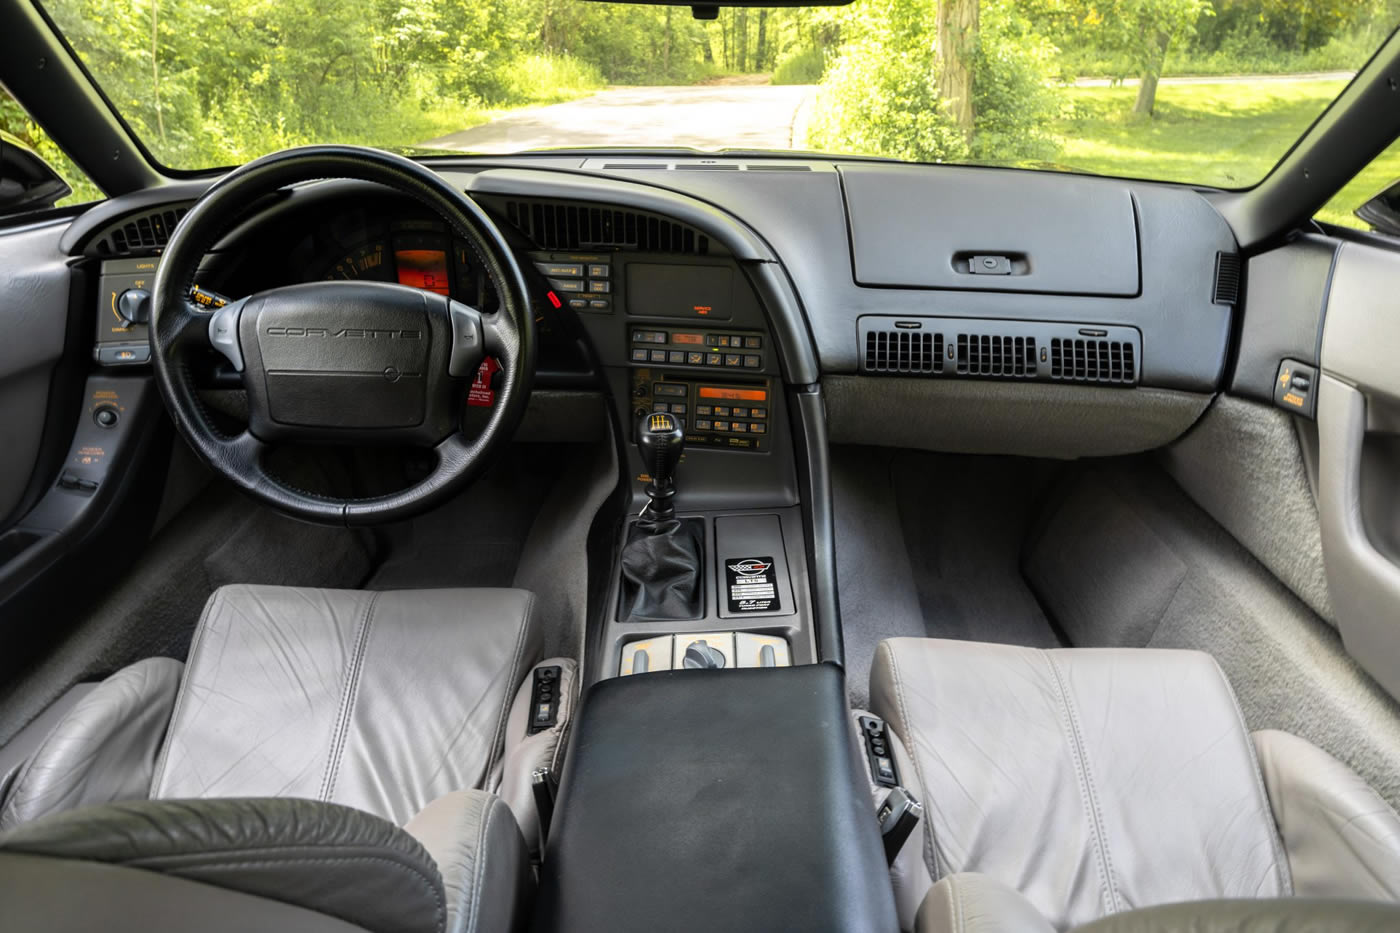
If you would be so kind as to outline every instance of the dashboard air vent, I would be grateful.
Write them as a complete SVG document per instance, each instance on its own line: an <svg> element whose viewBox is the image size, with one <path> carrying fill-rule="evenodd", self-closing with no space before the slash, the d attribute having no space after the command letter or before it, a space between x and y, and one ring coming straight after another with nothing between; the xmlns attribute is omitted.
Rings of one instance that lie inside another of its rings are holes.
<svg viewBox="0 0 1400 933"><path fill-rule="evenodd" d="M1242 262L1238 253L1218 252L1216 259L1213 303L1233 306L1238 302L1240 291L1242 268Z"/></svg>
<svg viewBox="0 0 1400 933"><path fill-rule="evenodd" d="M1035 336L1019 336L958 333L957 338L957 373L983 377L1033 378L1037 373Z"/></svg>
<svg viewBox="0 0 1400 933"><path fill-rule="evenodd" d="M1136 370L1133 344L1120 341L1078 338L1072 339L1052 338L1050 350L1051 378L1055 380L1094 383L1130 384L1136 381Z"/></svg>
<svg viewBox="0 0 1400 933"><path fill-rule="evenodd" d="M618 208L581 203L511 200L505 203L506 217L537 249L560 250L615 249L706 255L710 250L709 238L692 227L660 216Z"/></svg>
<svg viewBox="0 0 1400 933"><path fill-rule="evenodd" d="M138 215L109 228L97 240L95 245L98 254L105 257L147 254L165 246L174 228L187 211L186 206L161 209Z"/></svg>
<svg viewBox="0 0 1400 933"><path fill-rule="evenodd" d="M905 373L942 373L944 341L943 334L905 330L871 330L866 333L865 356L865 370L872 372Z"/></svg>
<svg viewBox="0 0 1400 933"><path fill-rule="evenodd" d="M1090 324L937 317L862 316L858 323L863 373L952 378L970 378L1080 383L1129 387L1137 383L1141 356L1141 333L1134 327Z"/></svg>

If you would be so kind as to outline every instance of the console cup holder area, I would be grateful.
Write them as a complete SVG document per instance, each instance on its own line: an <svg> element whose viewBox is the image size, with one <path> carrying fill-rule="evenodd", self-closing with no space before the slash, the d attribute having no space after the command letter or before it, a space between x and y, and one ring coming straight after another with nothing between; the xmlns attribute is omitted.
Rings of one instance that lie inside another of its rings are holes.
<svg viewBox="0 0 1400 933"><path fill-rule="evenodd" d="M723 631L703 633L669 634L638 638L624 643L618 674L624 676L661 671L688 669L765 668L790 667L792 663L790 644L785 636L747 631Z"/></svg>

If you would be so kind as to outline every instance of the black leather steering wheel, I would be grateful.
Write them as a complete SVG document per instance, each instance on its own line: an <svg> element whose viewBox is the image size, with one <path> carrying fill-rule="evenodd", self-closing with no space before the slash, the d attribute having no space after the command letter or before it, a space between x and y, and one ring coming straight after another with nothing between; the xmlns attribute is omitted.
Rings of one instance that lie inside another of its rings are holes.
<svg viewBox="0 0 1400 933"><path fill-rule="evenodd" d="M208 190L175 228L161 260L151 294L150 336L155 377L178 430L210 467L264 503L299 518L325 524L367 525L402 519L432 507L472 481L495 449L507 442L525 409L535 368L535 329L525 279L501 232L479 206L427 168L405 158L374 149L345 146L311 146L274 153L236 169ZM330 178L354 179L378 183L410 197L442 217L456 237L468 243L499 296L500 308L490 314L432 292L381 282L318 282L271 289L210 309L191 300L198 265L207 251L258 199L292 184ZM405 444L433 448L438 462L426 478L403 490L376 498L335 499L297 488L268 472L263 462L270 445L280 441ZM200 402L189 365L194 355L210 348L220 351L240 373L249 400L249 426L232 437L217 428ZM461 413L469 383L487 353L500 361L502 381L487 425L474 440L460 433Z"/></svg>

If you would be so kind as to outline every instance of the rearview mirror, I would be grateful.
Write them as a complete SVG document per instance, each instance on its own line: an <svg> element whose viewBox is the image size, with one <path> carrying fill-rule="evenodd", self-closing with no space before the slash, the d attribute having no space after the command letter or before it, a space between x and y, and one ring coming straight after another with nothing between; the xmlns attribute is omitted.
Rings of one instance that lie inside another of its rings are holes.
<svg viewBox="0 0 1400 933"><path fill-rule="evenodd" d="M693 0L588 0L588 2L618 2L641 3L653 5L686 6L691 7L694 18L702 20L712 20L717 18L720 7L799 7L848 5L853 0L706 0L698 3Z"/></svg>
<svg viewBox="0 0 1400 933"><path fill-rule="evenodd" d="M12 214L51 208L58 201L70 194L72 189L41 157L16 137L0 130L0 215Z"/></svg>
<svg viewBox="0 0 1400 933"><path fill-rule="evenodd" d="M1400 179L1398 179L1355 211L1355 215L1370 224L1376 231L1394 236L1400 236Z"/></svg>

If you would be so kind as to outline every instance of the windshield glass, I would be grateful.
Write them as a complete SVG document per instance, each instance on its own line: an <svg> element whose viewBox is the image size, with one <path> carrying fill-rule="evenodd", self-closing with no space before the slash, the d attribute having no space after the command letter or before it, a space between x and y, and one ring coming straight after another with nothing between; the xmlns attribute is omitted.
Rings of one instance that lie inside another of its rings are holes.
<svg viewBox="0 0 1400 933"><path fill-rule="evenodd" d="M1400 0L865 0L839 8L723 9L713 22L694 19L689 8L556 0L425 0L412 4L374 0L46 0L45 7L115 105L157 159L180 170L227 166L291 145L335 141L391 147L495 153L564 147L802 150L914 160L1020 165L1236 187L1257 183L1383 41L1400 14Z"/></svg>

